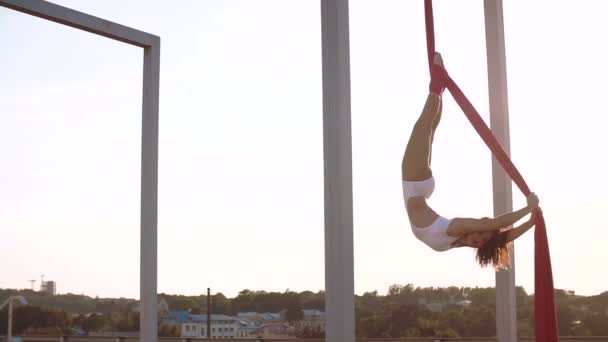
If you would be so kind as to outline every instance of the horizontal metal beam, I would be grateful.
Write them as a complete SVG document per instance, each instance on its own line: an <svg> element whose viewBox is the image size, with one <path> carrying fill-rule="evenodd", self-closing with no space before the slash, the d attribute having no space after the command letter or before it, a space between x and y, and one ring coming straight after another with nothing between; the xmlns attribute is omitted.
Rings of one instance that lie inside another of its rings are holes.
<svg viewBox="0 0 608 342"><path fill-rule="evenodd" d="M21 12L44 19L79 29L133 45L141 47L148 47L158 44L159 37L148 33L131 28L103 19L48 2L41 0L0 0L0 6Z"/></svg>

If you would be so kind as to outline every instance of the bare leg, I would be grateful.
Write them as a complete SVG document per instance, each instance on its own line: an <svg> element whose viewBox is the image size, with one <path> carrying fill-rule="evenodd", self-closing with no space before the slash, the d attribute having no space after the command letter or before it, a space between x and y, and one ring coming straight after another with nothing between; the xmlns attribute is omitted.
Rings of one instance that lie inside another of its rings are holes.
<svg viewBox="0 0 608 342"><path fill-rule="evenodd" d="M439 105L439 107L438 112L433 122L433 126L431 136L431 145L429 153L429 158L428 163L429 167L431 166L432 154L432 147L434 140L434 136L437 128L441 119L442 111L442 98Z"/></svg>
<svg viewBox="0 0 608 342"><path fill-rule="evenodd" d="M433 124L439 110L441 102L439 95L433 94L429 94L421 114L414 126L403 157L402 166L402 180L409 181L421 181L427 179L433 175L429 165L429 156L431 145L431 138L433 130Z"/></svg>
<svg viewBox="0 0 608 342"><path fill-rule="evenodd" d="M432 78L430 88L431 92L428 96L424 108L413 129L405 151L402 163L402 179L408 181L421 181L429 178L433 175L430 167L432 144L434 137L434 133L440 120L442 103L441 94L441 78ZM440 54L436 53L434 61L435 65L443 69L443 61ZM441 77L439 74L434 77Z"/></svg>
<svg viewBox="0 0 608 342"><path fill-rule="evenodd" d="M431 145L429 153L429 158L428 162L429 166L430 167L432 160L432 147L433 145L435 132L440 121L442 113L442 99L441 99L436 117L433 121L433 127L431 135ZM436 52L434 59L434 63L444 69L444 65L443 60L441 54L437 53Z"/></svg>

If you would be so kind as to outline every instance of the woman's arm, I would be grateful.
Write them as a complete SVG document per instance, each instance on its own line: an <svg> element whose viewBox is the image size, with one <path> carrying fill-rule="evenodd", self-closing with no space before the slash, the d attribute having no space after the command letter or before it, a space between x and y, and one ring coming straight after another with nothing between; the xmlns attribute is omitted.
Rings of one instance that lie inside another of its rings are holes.
<svg viewBox="0 0 608 342"><path fill-rule="evenodd" d="M531 193L527 199L527 206L516 211L500 215L496 217L492 218L472 219L474 218L454 218L448 227L447 234L451 236L461 236L469 233L491 231L499 230L511 226L529 213L533 212L537 208L539 203L538 199L534 193Z"/></svg>
<svg viewBox="0 0 608 342"><path fill-rule="evenodd" d="M531 216L529 220L520 225L519 226L507 231L507 242L513 241L522 235L531 228L535 225L536 214L536 210L534 211L533 211Z"/></svg>
<svg viewBox="0 0 608 342"><path fill-rule="evenodd" d="M500 215L490 220L485 226L477 227L480 231L486 231L499 230L508 227L512 225L534 210L534 208L527 206L516 211Z"/></svg>

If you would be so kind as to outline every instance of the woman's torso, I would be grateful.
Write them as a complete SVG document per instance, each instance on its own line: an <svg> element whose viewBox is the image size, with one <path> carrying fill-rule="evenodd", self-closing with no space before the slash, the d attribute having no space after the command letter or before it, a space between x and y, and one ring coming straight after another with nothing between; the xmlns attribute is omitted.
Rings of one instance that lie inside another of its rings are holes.
<svg viewBox="0 0 608 342"><path fill-rule="evenodd" d="M421 196L411 197L407 202L407 211L410 223L417 227L422 228L430 226L439 216L428 204L425 198Z"/></svg>

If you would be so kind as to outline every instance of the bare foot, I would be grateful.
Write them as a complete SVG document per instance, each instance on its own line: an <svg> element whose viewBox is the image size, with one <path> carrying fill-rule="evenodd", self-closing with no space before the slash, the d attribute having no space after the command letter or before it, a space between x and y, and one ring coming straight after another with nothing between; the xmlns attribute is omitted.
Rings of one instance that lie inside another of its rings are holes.
<svg viewBox="0 0 608 342"><path fill-rule="evenodd" d="M436 52L434 56L433 62L433 66L431 68L431 81L429 87L430 93L438 96L441 101L442 93L446 86L446 78L447 74L444 67L443 60L440 53Z"/></svg>
<svg viewBox="0 0 608 342"><path fill-rule="evenodd" d="M443 69L444 65L443 60L441 54L437 52L435 52L433 63L438 65L442 67Z"/></svg>

